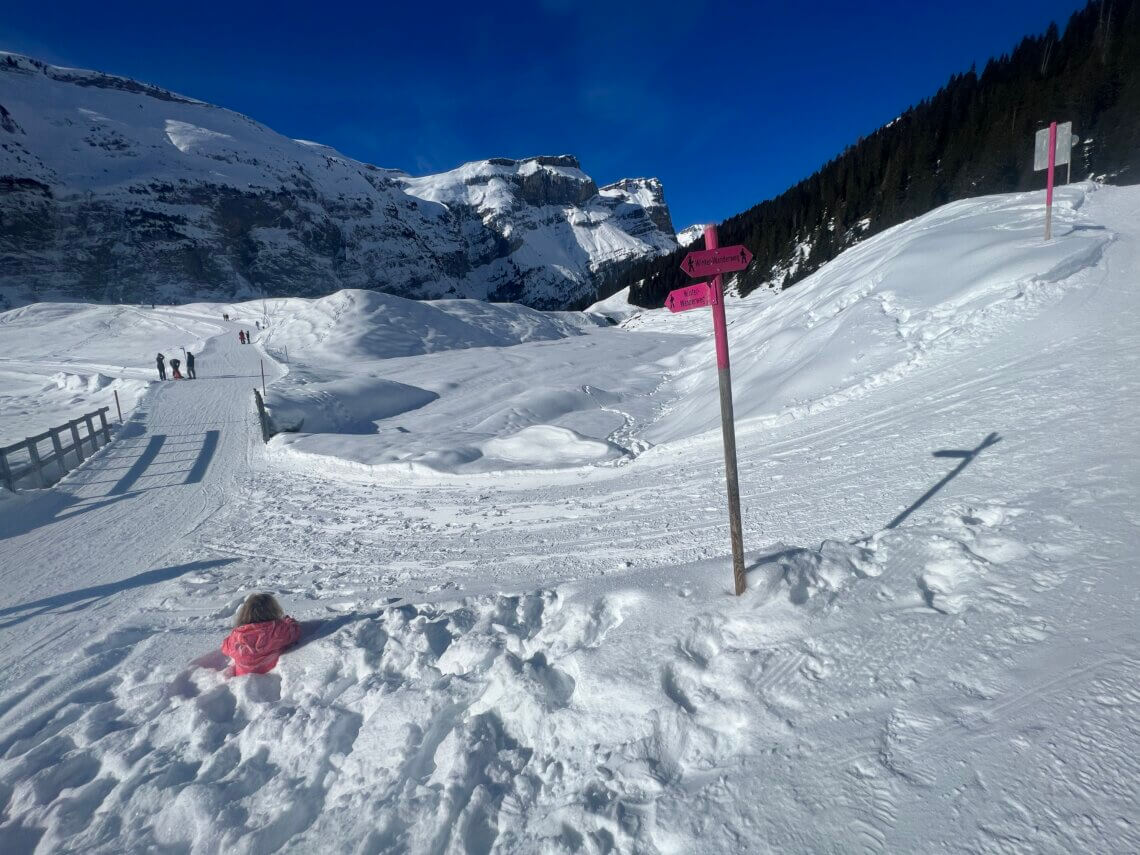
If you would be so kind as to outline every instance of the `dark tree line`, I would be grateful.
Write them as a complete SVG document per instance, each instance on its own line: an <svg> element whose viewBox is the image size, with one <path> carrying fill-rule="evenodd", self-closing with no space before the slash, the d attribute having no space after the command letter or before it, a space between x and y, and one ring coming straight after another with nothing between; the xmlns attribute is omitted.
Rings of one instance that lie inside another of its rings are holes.
<svg viewBox="0 0 1140 855"><path fill-rule="evenodd" d="M859 140L812 175L781 194L725 221L718 228L721 245L744 244L756 255L752 267L736 281L742 295L764 285L788 288L858 241L950 201L968 197L1044 187L1044 173L1033 172L1033 136L1051 120L1071 122L1080 142L1073 148L1073 179L1091 176L1122 184L1140 181L1140 0L1094 0L1072 16L1062 36L1054 23L1043 35L1027 37L1009 54L989 61L980 74L974 69L955 75L933 96L908 109L899 119ZM602 298L629 285L631 302L648 307L661 307L668 292L692 281L678 267L687 249L611 272L599 286Z"/></svg>

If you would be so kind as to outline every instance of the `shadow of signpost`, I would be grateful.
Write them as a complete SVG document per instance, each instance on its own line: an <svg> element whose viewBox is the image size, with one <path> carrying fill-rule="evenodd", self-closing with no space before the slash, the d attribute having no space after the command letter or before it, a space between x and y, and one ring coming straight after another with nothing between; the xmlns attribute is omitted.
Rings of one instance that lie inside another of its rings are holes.
<svg viewBox="0 0 1140 855"><path fill-rule="evenodd" d="M816 549L800 547L790 547L783 543L773 544L765 551L754 556L745 569L750 578L749 588L763 587L774 593L777 589L786 591L791 602L802 606L810 600L809 586L813 584L819 567L825 564L844 567L857 576L862 576L861 562L866 558L860 552L866 539L858 538L849 542L826 540ZM887 524L887 530L896 528L961 473L983 451L1002 441L997 432L991 432L976 448L968 450L939 450L932 453L935 458L960 459L957 466Z"/></svg>
<svg viewBox="0 0 1140 855"><path fill-rule="evenodd" d="M949 473L932 487L915 502L887 524L886 529L894 529L921 507L952 480L964 471L967 466L984 450L1000 442L1002 438L995 432L991 432L977 447L971 450L941 450L933 452L932 456L940 458L961 458L961 462Z"/></svg>

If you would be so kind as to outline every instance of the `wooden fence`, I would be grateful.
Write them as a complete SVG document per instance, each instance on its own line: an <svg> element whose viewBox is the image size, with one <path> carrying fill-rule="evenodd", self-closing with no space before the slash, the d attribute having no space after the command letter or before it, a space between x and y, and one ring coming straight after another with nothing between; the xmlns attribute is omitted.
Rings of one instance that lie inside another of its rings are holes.
<svg viewBox="0 0 1140 855"><path fill-rule="evenodd" d="M267 444L269 440L274 434L271 422L264 404L264 400L261 393L255 388L253 391L254 395L255 405L257 411L263 442Z"/></svg>
<svg viewBox="0 0 1140 855"><path fill-rule="evenodd" d="M54 427L41 434L27 438L21 442L0 449L0 482L13 492L21 481L29 478L35 487L46 488L60 479L98 449L101 434L104 446L111 441L111 431L106 417L109 407L103 407L58 427ZM40 444L51 441L51 450L42 454ZM86 426L86 436L80 436L80 426ZM94 418L99 418L100 426L95 428Z"/></svg>

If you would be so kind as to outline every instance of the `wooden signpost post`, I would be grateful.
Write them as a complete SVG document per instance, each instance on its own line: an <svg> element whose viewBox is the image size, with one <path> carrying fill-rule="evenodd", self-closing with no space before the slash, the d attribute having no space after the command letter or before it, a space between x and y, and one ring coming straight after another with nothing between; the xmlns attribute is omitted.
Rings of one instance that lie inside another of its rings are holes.
<svg viewBox="0 0 1140 855"><path fill-rule="evenodd" d="M705 250L690 252L680 266L691 278L714 274L714 280L671 291L665 303L673 313L712 306L722 420L722 429L724 448L735 593L739 596L746 589L733 408L722 273L744 270L752 260L752 253L744 246L719 247L716 227L710 225L705 228Z"/></svg>

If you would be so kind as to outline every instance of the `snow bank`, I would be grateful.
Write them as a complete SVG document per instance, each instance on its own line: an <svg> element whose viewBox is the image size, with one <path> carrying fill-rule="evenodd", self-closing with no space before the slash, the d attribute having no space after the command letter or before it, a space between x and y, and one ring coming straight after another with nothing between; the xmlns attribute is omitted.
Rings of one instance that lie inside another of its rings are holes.
<svg viewBox="0 0 1140 855"><path fill-rule="evenodd" d="M315 433L363 434L376 432L376 422L417 408L439 398L436 393L384 379L355 378L274 388L267 396L267 405L274 429L280 431Z"/></svg>
<svg viewBox="0 0 1140 855"><path fill-rule="evenodd" d="M447 350L482 347L506 347L530 341L552 340L578 334L578 328L545 313L514 304L495 304L474 300L414 301L374 291L346 290L315 301L301 301L294 311L275 320L269 332L259 341L269 352L282 355L287 347L292 361L348 366L381 359L419 355Z"/></svg>
<svg viewBox="0 0 1140 855"><path fill-rule="evenodd" d="M510 463L546 466L579 465L620 457L624 450L611 443L588 439L571 430L548 425L534 425L509 436L488 440L482 447L484 455Z"/></svg>
<svg viewBox="0 0 1140 855"><path fill-rule="evenodd" d="M773 747L794 745L797 723L809 717L799 705L837 664L841 647L795 643L797 628L808 618L831 620L832 630L924 608L915 620L931 622L952 596L959 610L986 594L985 577L1030 551L1005 532L1009 508L953 508L939 521L912 532L885 532L853 544L826 542L819 549L773 546L755 556L750 589L742 598L725 597L721 561L659 569L599 589L569 583L515 594L482 594L427 603L361 602L350 608L311 606L299 614L307 641L285 655L271 674L231 678L219 654L206 654L162 678L129 665L152 640L145 625L101 634L75 654L68 669L126 660L113 674L54 698L38 711L42 727L0 731L0 766L8 812L43 834L39 846L139 851L165 847L192 851L350 850L365 840L376 851L642 851L647 844L682 852L734 852L740 837L727 815L788 810L795 795L780 788L790 772ZM859 814L858 800L842 801L805 835L813 850ZM959 578L925 608L930 597L909 556ZM907 744L891 741L893 764L922 763ZM214 622L228 618L240 597L216 608ZM738 788L729 795L719 784L731 773ZM188 581L200 587L216 577L208 571Z"/></svg>
<svg viewBox="0 0 1140 855"><path fill-rule="evenodd" d="M585 314L602 316L612 323L620 323L644 311L642 307L633 305L629 301L629 287L626 287L607 298L597 302L585 309Z"/></svg>
<svg viewBox="0 0 1140 855"><path fill-rule="evenodd" d="M998 336L1025 315L1056 299L1081 271L1095 266L1114 235L1089 219L1081 209L1096 186L1087 183L1058 188L1054 202L1054 240L1044 242L1041 192L977 198L952 203L880 234L852 248L784 293L760 291L727 305L736 417L772 424L833 407L907 375L937 354L952 354ZM667 365L674 372L678 399L669 416L648 430L646 437L656 443L679 439L719 425L715 368L707 341L694 346ZM640 329L674 329L711 335L711 319L703 310L672 316L661 310L638 319Z"/></svg>
<svg viewBox="0 0 1140 855"><path fill-rule="evenodd" d="M506 470L549 470L615 461L632 453L619 435L632 417L614 406L621 398L586 383L598 356L591 335L603 331L595 317L578 313L544 313L513 304L492 304L463 300L416 302L376 292L344 291L319 300L268 311L273 321L258 343L283 362L288 353L288 375L271 385L266 401L277 428L298 432L276 437L268 448L271 458L302 470L375 479L485 473ZM646 341L630 342L638 354L663 345L661 338L646 337ZM612 380L613 365L602 376Z"/></svg>

